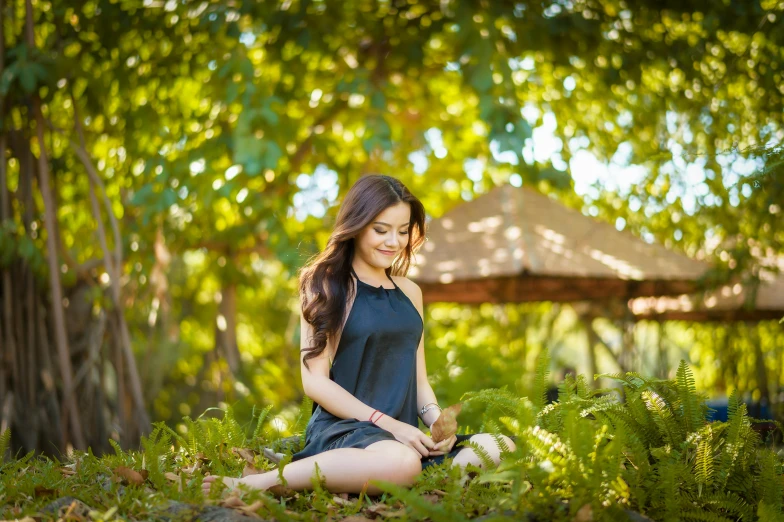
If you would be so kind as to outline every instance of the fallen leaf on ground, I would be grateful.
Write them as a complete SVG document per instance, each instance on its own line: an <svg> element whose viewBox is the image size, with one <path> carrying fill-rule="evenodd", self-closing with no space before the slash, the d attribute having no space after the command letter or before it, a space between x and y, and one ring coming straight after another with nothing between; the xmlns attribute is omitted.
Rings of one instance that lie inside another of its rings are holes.
<svg viewBox="0 0 784 522"><path fill-rule="evenodd" d="M249 464L244 467L242 474L242 477L244 477L257 474L263 473L265 472L256 468L252 465Z"/></svg>
<svg viewBox="0 0 784 522"><path fill-rule="evenodd" d="M41 497L50 496L54 494L56 490L39 485L34 487L34 496L37 497Z"/></svg>
<svg viewBox="0 0 784 522"><path fill-rule="evenodd" d="M395 518L404 516L406 510L402 509L396 509L383 503L376 503L364 509L363 512L372 516L381 516L387 518Z"/></svg>
<svg viewBox="0 0 784 522"><path fill-rule="evenodd" d="M231 509L255 518L262 518L255 512L263 506L262 501L257 501L250 505L246 504L243 500L240 499L237 493L234 493L224 499L219 504L219 506Z"/></svg>
<svg viewBox="0 0 784 522"><path fill-rule="evenodd" d="M266 490L267 491L277 498L284 497L290 497L297 493L293 490L280 484L276 484Z"/></svg>
<svg viewBox="0 0 784 522"><path fill-rule="evenodd" d="M458 425L456 418L460 412L462 407L462 403L457 403L444 409L439 416L431 428L431 437L434 442L438 443L456 434Z"/></svg>
<svg viewBox="0 0 784 522"><path fill-rule="evenodd" d="M124 466L119 466L113 470L114 475L129 484L140 485L144 483L148 475L148 471L146 470L136 471Z"/></svg>
<svg viewBox="0 0 784 522"><path fill-rule="evenodd" d="M173 482L177 483L178 487L178 492L182 492L183 488L181 478L180 476L174 473L170 472L163 473L165 478Z"/></svg>
<svg viewBox="0 0 784 522"><path fill-rule="evenodd" d="M255 464L255 454L252 449L232 447L231 451L245 460L249 464L252 466Z"/></svg>
<svg viewBox="0 0 784 522"><path fill-rule="evenodd" d="M441 498L439 495L433 494L426 494L421 496L424 500L433 504L436 504L440 502Z"/></svg>
<svg viewBox="0 0 784 522"><path fill-rule="evenodd" d="M263 501L257 500L252 504L239 509L248 515L253 516L257 518L262 518L256 513L263 505Z"/></svg>
<svg viewBox="0 0 784 522"><path fill-rule="evenodd" d="M245 502L241 500L237 494L232 494L221 500L218 504L222 507L231 508L238 508L248 506Z"/></svg>
<svg viewBox="0 0 784 522"><path fill-rule="evenodd" d="M194 473L197 470L201 468L203 464L203 460L196 460L196 461L192 466L188 467L182 467L181 470L185 473L189 474L189 475Z"/></svg>
<svg viewBox="0 0 784 522"><path fill-rule="evenodd" d="M339 496L333 496L333 500L336 504L344 506L353 506L355 502L352 502Z"/></svg>

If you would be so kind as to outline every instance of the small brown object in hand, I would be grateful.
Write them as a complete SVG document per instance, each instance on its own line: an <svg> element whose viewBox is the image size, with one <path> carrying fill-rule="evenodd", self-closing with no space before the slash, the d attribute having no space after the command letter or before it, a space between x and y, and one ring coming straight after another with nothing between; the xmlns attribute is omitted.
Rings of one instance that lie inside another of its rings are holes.
<svg viewBox="0 0 784 522"><path fill-rule="evenodd" d="M462 403L457 403L442 410L438 418L431 427L431 437L434 442L438 443L456 434L458 425L456 419L462 408Z"/></svg>

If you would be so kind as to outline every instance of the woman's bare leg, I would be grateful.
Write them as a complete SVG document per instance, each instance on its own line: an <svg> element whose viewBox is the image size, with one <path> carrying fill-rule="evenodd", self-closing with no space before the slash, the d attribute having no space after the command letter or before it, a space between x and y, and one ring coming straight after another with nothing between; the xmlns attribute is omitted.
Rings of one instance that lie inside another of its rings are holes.
<svg viewBox="0 0 784 522"><path fill-rule="evenodd" d="M295 490L312 489L311 477L315 475L315 464L318 464L320 475L326 480L326 488L333 493L359 493L370 479L379 479L402 485L411 485L421 470L421 458L417 452L397 441L385 440L371 444L366 449L342 448L331 450L287 464L283 472L288 487ZM251 487L264 490L281 483L276 470L239 479L233 479L226 477L206 477L202 486L204 493L208 492L212 481L221 479L231 487L244 483ZM368 484L366 493L373 496L382 492L377 487Z"/></svg>
<svg viewBox="0 0 784 522"><path fill-rule="evenodd" d="M469 440L477 443L486 451L497 465L500 461L500 449L490 434L486 433L480 433L472 436ZM453 460L453 465L459 465L463 468L470 463L482 468L484 467L479 457L473 449L474 448L466 447L460 450ZM514 451L516 447L515 443L507 436L501 435L501 437L508 446L510 451Z"/></svg>

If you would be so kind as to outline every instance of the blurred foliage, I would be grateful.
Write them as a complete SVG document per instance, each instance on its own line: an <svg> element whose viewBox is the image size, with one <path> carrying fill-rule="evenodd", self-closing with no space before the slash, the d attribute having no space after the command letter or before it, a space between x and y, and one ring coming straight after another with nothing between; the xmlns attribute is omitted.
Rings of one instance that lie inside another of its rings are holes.
<svg viewBox="0 0 784 522"><path fill-rule="evenodd" d="M784 249L782 156L784 5L777 1L729 2L588 0L539 2L308 1L220 2L54 0L36 3L36 53L19 44L8 50L0 87L17 120L26 95L37 91L55 130L49 134L67 276L101 255L87 201L88 180L67 139L76 117L84 124L87 150L102 176L124 235L123 296L148 400L155 418L171 423L215 404L232 405L238 418L248 419L254 406L275 405L282 430L294 424L301 392L295 270L325 243L341 196L360 175L379 171L398 177L421 199L432 218L503 183L528 184L574 208L717 265L714 282L737 276L750 279L778 271ZM441 403L455 403L465 391L507 385L520 395L530 392L535 358L546 348L553 352L554 365L586 368L584 331L570 307L547 304L464 307L440 303L426 309L426 348L432 384ZM659 328L667 364L660 364L658 344L648 341L638 327L639 367L669 375L677 359L692 360L699 385L752 394L760 388L754 365L761 355L773 390L778 390L784 371L780 325L674 325ZM586 151L613 165L638 166L644 177L626 192L599 181L585 194L575 193L571 160ZM243 364L235 375L215 348L225 288L237 287L236 336ZM43 235L25 236L14 219L0 228L1 263L10 255L24 257L43 274ZM613 353L623 326L608 320L600 324L609 347L598 356L599 371L617 371ZM22 4L15 3L4 20L7 35L22 34ZM534 135L554 134L551 151L534 150ZM18 191L18 161L9 160L9 190ZM480 426L481 411L468 404L464 414L469 425Z"/></svg>

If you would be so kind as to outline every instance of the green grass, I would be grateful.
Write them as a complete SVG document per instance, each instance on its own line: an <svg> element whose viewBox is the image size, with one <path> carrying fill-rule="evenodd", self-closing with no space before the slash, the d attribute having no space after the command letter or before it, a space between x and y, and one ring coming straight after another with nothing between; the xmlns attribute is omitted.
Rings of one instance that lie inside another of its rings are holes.
<svg viewBox="0 0 784 522"><path fill-rule="evenodd" d="M355 515L406 520L459 521L484 516L484 520L625 520L630 510L657 520L783 520L782 457L757 436L743 404L734 397L728 422L707 423L704 399L696 390L690 368L683 362L674 380L649 379L637 374L607 375L621 386L607 390L590 391L583 377L569 378L561 385L558 403L543 405L543 390L535 390L534 401L514 396L505 388L465 393L462 402L476 402L484 407L483 431L516 436L517 449L511 452L496 435L502 454L501 465L481 469L470 465L465 471L445 464L425 469L411 489L380 482L384 494L369 499L365 494L333 496L314 478L312 491L277 495L253 490L242 494L242 502L261 518L282 520L317 520ZM311 404L306 398L291 437L281 438L269 421L270 407L255 415L249 429L240 425L229 408L218 418L185 419L182 435L158 422L149 437L143 437L137 450L124 451L114 443L115 453L96 457L90 452L77 451L62 462L31 454L0 463L0 520L34 515L57 497L72 496L91 508L88 518L95 520L137 520L158 518L172 500L199 506L220 504L222 494L216 487L206 499L199 488L205 473L240 476L246 464L265 472L277 466L260 454L265 446L289 455L301 446ZM8 445L8 432L0 435L0 450ZM536 382L537 389L546 386L544 376ZM232 448L250 449L243 456ZM122 466L142 475L119 471Z"/></svg>

